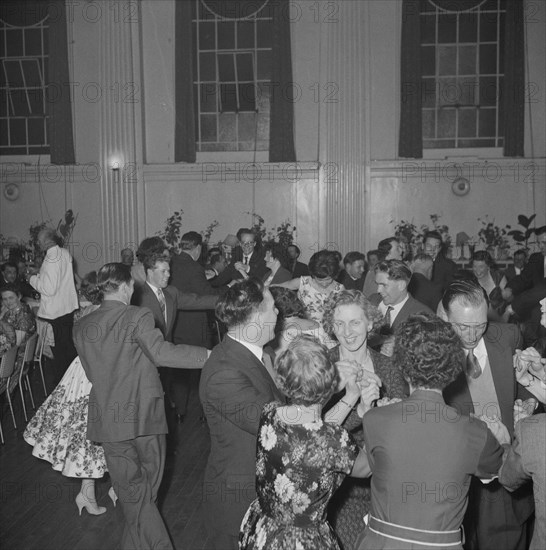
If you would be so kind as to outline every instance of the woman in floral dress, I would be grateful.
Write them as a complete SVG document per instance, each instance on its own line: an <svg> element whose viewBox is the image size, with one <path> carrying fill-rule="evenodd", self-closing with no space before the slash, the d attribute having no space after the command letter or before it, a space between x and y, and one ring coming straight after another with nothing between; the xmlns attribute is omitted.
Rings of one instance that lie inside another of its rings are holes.
<svg viewBox="0 0 546 550"><path fill-rule="evenodd" d="M33 448L32 454L51 463L54 470L59 471L66 477L82 478L82 484L80 492L75 499L80 513L84 506L89 514L98 515L106 512L106 508L98 506L95 494L95 479L103 477L107 469L102 446L87 440L88 401L91 385L86 376L79 358L76 357L57 386L38 410L28 424L24 433L24 438ZM75 316L75 320L99 307L95 304L77 312ZM115 504L116 496L111 489L109 494ZM99 300L97 291L94 302Z"/></svg>
<svg viewBox="0 0 546 550"><path fill-rule="evenodd" d="M272 287L279 286L298 291L298 297L304 306L306 318L314 320L321 324L324 312L324 304L332 293L337 293L344 289L344 286L335 280L338 275L340 270L340 266L336 256L332 251L322 250L312 255L308 265L310 276L303 276L279 285L271 285Z"/></svg>
<svg viewBox="0 0 546 550"><path fill-rule="evenodd" d="M302 336L291 343L276 361L277 383L293 404L285 406L278 402L266 404L263 409L258 435L256 472L258 497L250 506L242 522L239 543L240 550L302 550L339 549L336 537L326 520L326 508L329 500L346 475L365 477L370 472L364 451L359 449L350 435L344 428L321 419L322 405L328 401L338 382L337 371L328 358L326 348L308 336Z"/></svg>

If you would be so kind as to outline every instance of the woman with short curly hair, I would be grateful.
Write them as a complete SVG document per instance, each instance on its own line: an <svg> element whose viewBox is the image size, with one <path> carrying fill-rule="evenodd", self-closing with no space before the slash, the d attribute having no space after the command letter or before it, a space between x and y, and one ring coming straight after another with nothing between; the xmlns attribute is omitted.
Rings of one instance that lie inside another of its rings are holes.
<svg viewBox="0 0 546 550"><path fill-rule="evenodd" d="M468 503L468 493L472 475L490 479L496 475L502 462L503 450L484 422L461 414L444 402L442 390L462 373L464 355L460 341L451 325L431 314L412 315L396 329L393 359L394 365L401 370L410 385L411 396L398 403L370 410L362 419L366 449L372 470L371 487L372 497L368 524L355 546L357 550L371 549L402 548L414 549L428 547L462 549L461 525Z"/></svg>

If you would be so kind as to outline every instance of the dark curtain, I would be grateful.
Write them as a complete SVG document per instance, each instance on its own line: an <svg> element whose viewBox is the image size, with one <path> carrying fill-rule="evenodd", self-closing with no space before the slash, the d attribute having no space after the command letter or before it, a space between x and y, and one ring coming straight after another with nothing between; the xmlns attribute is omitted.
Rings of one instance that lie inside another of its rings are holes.
<svg viewBox="0 0 546 550"><path fill-rule="evenodd" d="M270 104L270 131L269 162L295 162L296 158L294 142L294 99L290 92L293 88L290 30L290 24L288 14L289 5L288 0L283 0L279 2L272 2L271 7L273 18L272 65L271 82L272 80Z"/></svg>
<svg viewBox="0 0 546 550"><path fill-rule="evenodd" d="M182 162L195 163L196 159L193 80L193 43L192 20L192 1L183 1L177 0L175 4L175 114L175 135L174 158L175 162Z"/></svg>
<svg viewBox="0 0 546 550"><path fill-rule="evenodd" d="M5 2L0 6L0 18L13 26L27 26L34 25L48 15L49 57L49 70L46 76L46 88L50 93L46 93L46 107L48 118L48 133L50 148L51 162L55 164L75 164L72 121L72 107L69 82L66 16L66 9L64 0L51 0L47 2L17 0L19 1Z"/></svg>
<svg viewBox="0 0 546 550"><path fill-rule="evenodd" d="M67 85L70 81L68 66L68 57L66 7L64 0L49 0L47 4L49 15L49 59L48 84L57 87L60 93L56 93L46 102L48 114L48 132L50 147L51 164L75 164L72 118L72 105L70 91L72 87Z"/></svg>
<svg viewBox="0 0 546 550"><path fill-rule="evenodd" d="M524 89L525 71L524 38L524 23L523 0L508 0L506 3L504 72L505 72L502 102L503 110L504 134L504 157L524 157L524 117L525 111L524 107L525 93Z"/></svg>
<svg viewBox="0 0 546 550"><path fill-rule="evenodd" d="M403 0L402 9L401 63L401 107L399 141L399 157L414 158L422 158L423 154L422 133L421 90L421 51L420 0Z"/></svg>

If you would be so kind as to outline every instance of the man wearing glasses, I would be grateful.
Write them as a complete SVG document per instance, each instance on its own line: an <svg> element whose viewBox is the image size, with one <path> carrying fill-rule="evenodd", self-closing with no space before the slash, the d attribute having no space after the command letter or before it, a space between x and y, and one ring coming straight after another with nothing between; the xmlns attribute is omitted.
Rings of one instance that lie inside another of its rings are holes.
<svg viewBox="0 0 546 550"><path fill-rule="evenodd" d="M465 368L459 377L444 390L445 402L466 415L472 414L485 420L500 419L507 429L511 440L514 428L514 402L517 396L525 400L532 396L515 381L513 358L516 348L521 348L521 336L516 325L487 322L488 298L481 286L476 282L464 280L455 280L446 288L442 301L447 318L460 338L466 357ZM495 480L485 486L477 478L472 481L469 493L469 503L464 522L466 542L465 550L484 550L504 548L526 549L526 523L533 511L532 493L528 490L510 494Z"/></svg>

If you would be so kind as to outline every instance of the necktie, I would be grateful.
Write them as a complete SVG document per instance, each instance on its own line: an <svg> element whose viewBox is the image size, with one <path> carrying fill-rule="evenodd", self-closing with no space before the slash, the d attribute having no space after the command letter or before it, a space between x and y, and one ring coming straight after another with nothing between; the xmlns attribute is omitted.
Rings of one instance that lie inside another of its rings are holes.
<svg viewBox="0 0 546 550"><path fill-rule="evenodd" d="M388 306L383 321L384 325L388 326L389 328L391 325L391 312L394 308L392 306Z"/></svg>
<svg viewBox="0 0 546 550"><path fill-rule="evenodd" d="M244 256L244 264L247 265L248 265L249 261L249 257L248 256Z"/></svg>
<svg viewBox="0 0 546 550"><path fill-rule="evenodd" d="M478 378L482 372L478 361L472 350L469 350L466 359L466 374L470 377L474 379Z"/></svg>
<svg viewBox="0 0 546 550"><path fill-rule="evenodd" d="M167 318L166 301L164 295L164 294L161 288L158 288L157 293L158 300L162 311L165 322L167 322Z"/></svg>

